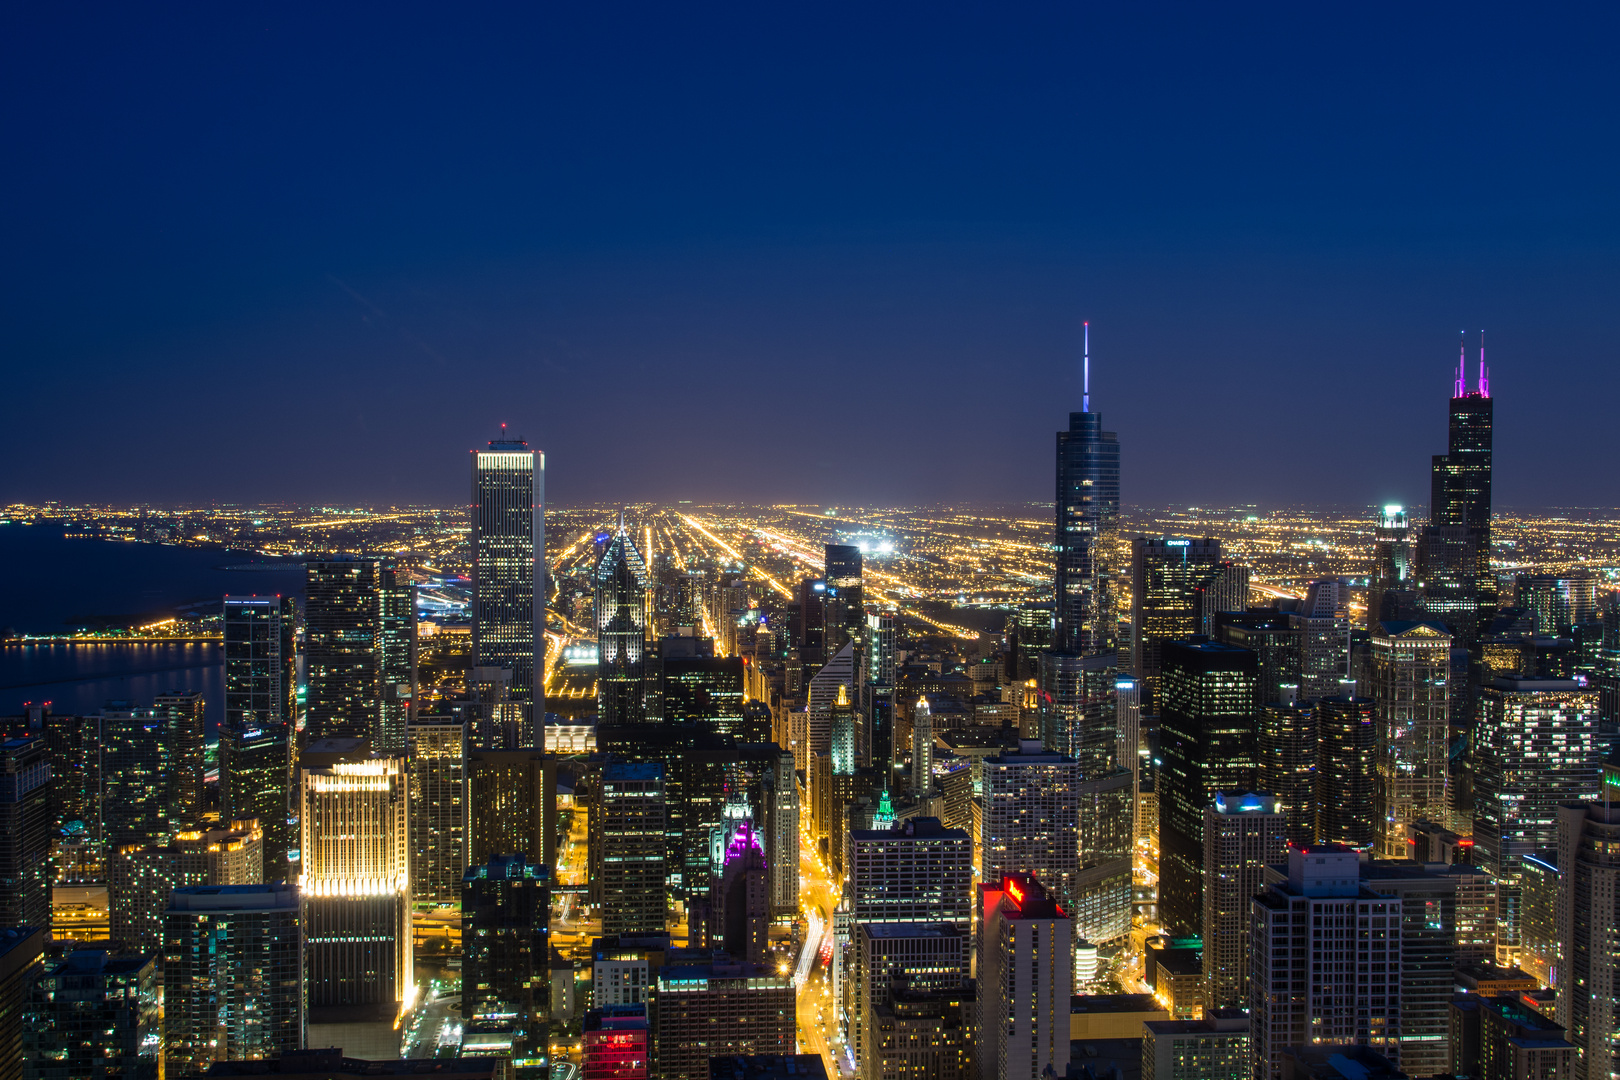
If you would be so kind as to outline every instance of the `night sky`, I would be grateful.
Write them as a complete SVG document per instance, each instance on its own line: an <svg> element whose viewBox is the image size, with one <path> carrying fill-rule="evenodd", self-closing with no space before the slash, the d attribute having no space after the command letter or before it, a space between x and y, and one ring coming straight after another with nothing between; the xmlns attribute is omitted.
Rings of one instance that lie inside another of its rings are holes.
<svg viewBox="0 0 1620 1080"><path fill-rule="evenodd" d="M545 451L553 501L668 499L896 503L1051 499L1053 433L1078 406L1081 320L1092 321L1093 403L1121 437L1127 503L1426 503L1428 455L1441 451L1459 330L1485 333L1497 406L1497 506L1620 505L1613 405L1620 393L1620 159L1615 6L1023 5L109 5L14 3L0 13L0 335L6 426L0 500L437 502L467 499L467 453L505 421Z"/></svg>

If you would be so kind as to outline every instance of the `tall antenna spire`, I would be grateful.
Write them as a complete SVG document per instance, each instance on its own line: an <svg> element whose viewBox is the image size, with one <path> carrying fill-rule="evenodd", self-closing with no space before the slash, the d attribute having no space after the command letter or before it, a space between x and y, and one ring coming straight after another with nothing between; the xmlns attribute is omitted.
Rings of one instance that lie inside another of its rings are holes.
<svg viewBox="0 0 1620 1080"><path fill-rule="evenodd" d="M1453 398L1460 398L1464 396L1465 390L1465 376L1464 372L1466 355L1465 336L1465 331L1460 331L1459 360Z"/></svg>
<svg viewBox="0 0 1620 1080"><path fill-rule="evenodd" d="M1488 371L1485 364L1484 333L1483 328L1481 334L1479 368L1479 393L1484 397L1490 397L1488 375Z"/></svg>
<svg viewBox="0 0 1620 1080"><path fill-rule="evenodd" d="M1083 377L1083 393L1082 412L1089 412L1089 321L1085 321L1084 326Z"/></svg>

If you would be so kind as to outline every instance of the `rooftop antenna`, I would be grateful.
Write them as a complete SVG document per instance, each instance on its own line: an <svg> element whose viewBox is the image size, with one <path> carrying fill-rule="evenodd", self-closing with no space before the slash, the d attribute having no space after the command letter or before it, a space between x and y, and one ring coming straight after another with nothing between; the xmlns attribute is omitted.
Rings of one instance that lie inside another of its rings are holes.
<svg viewBox="0 0 1620 1080"><path fill-rule="evenodd" d="M1485 364L1484 331L1482 328L1481 335L1479 369L1479 391L1482 396L1488 398L1490 394L1489 389L1488 372Z"/></svg>
<svg viewBox="0 0 1620 1080"><path fill-rule="evenodd" d="M1083 393L1082 412L1089 412L1089 321L1084 322L1083 375Z"/></svg>
<svg viewBox="0 0 1620 1080"><path fill-rule="evenodd" d="M1464 372L1466 351L1465 346L1465 331L1460 331L1459 358L1454 394L1454 398L1460 398L1464 396L1465 388L1465 377Z"/></svg>

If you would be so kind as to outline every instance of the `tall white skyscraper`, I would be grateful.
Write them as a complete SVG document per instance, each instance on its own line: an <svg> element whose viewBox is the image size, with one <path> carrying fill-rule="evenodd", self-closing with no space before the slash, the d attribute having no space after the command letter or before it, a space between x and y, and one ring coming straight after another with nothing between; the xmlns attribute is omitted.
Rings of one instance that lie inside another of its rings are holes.
<svg viewBox="0 0 1620 1080"><path fill-rule="evenodd" d="M503 438L489 442L487 450L473 452L471 522L474 596L473 601L474 666L510 670L509 696L522 713L521 747L536 746L536 731L543 727L545 638L544 455L521 440Z"/></svg>
<svg viewBox="0 0 1620 1080"><path fill-rule="evenodd" d="M993 884L1012 874L1033 874L1050 895L1068 911L1074 911L1080 871L1080 837L1079 820L1083 769L1074 757L1045 751L1038 740L1020 740L1020 751L987 757L982 765L983 793L981 881ZM1073 929L1072 918L1065 918L1065 925Z"/></svg>

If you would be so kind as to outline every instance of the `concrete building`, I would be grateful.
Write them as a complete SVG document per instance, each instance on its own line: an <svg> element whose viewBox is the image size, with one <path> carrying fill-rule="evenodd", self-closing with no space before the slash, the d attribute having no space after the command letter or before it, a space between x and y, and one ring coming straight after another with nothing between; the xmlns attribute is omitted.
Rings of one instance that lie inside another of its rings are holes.
<svg viewBox="0 0 1620 1080"><path fill-rule="evenodd" d="M1374 628L1371 639L1373 693L1378 729L1378 758L1374 796L1378 854L1385 859L1405 859L1408 823L1419 819L1444 820L1447 812L1449 725L1451 694L1450 663L1452 636L1439 622L1384 621Z"/></svg>
<svg viewBox="0 0 1620 1080"><path fill-rule="evenodd" d="M1204 825L1203 968L1206 1009L1241 1007L1248 1002L1250 900L1264 888L1265 867L1286 860L1287 822L1277 799L1269 795L1218 793L1212 806L1206 808Z"/></svg>
<svg viewBox="0 0 1620 1080"><path fill-rule="evenodd" d="M160 953L163 946L163 926L170 893L177 888L200 885L246 885L263 883L263 833L256 821L237 821L224 828L177 833L170 844L162 847L124 846L108 857L108 886L111 941L132 951Z"/></svg>
<svg viewBox="0 0 1620 1080"><path fill-rule="evenodd" d="M1620 939L1615 932L1620 884L1620 807L1612 800L1620 791L1616 770L1612 766L1605 770L1603 802L1566 803L1559 807L1558 840L1559 887L1557 924L1561 961L1557 1020L1576 1049L1573 1080L1605 1080L1620 1069L1620 1048L1615 1037L1620 1025L1616 1002L1620 1000Z"/></svg>
<svg viewBox="0 0 1620 1080"><path fill-rule="evenodd" d="M664 966L657 975L657 988L652 1007L653 1072L664 1080L708 1080L711 1057L792 1054L796 1047L796 996L793 978L764 965L708 962Z"/></svg>
<svg viewBox="0 0 1620 1080"><path fill-rule="evenodd" d="M977 1040L979 1076L1038 1080L1046 1069L1065 1065L1069 1057L1069 1015L1074 963L1072 922L1053 894L1031 873L1004 874L997 886L980 885L981 912L977 944L980 1021Z"/></svg>
<svg viewBox="0 0 1620 1080"><path fill-rule="evenodd" d="M1079 833L1080 785L1084 778L1079 762L1069 756L1048 752L1037 740L1020 740L1018 753L1003 753L984 759L984 781L980 881L998 883L1011 874L1031 874L1037 878L1048 895L1067 912L1074 902L1080 868ZM1065 914L1065 922L1072 930L1073 924Z"/></svg>
<svg viewBox="0 0 1620 1080"><path fill-rule="evenodd" d="M547 868L526 862L522 856L506 856L466 870L462 890L463 933L462 1054L509 1056L523 1068L544 1069L549 1063L550 997L550 947L549 943L550 875Z"/></svg>
<svg viewBox="0 0 1620 1080"><path fill-rule="evenodd" d="M1248 1080L1252 1073L1252 1056L1248 1015L1243 1009L1215 1009L1206 1019L1149 1021L1143 1024L1141 1080Z"/></svg>

